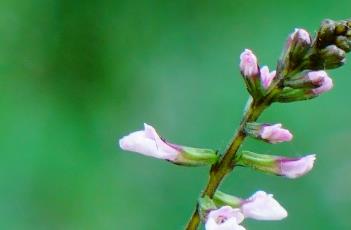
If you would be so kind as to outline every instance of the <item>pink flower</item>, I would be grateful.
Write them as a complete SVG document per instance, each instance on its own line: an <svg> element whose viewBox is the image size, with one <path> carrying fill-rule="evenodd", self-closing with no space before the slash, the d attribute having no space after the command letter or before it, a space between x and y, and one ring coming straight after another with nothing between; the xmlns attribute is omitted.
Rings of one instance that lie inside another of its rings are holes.
<svg viewBox="0 0 351 230"><path fill-rule="evenodd" d="M124 150L135 152L148 156L166 160L174 163L182 165L197 166L215 163L219 157L216 150L208 149L195 148L177 145L168 142L159 136L154 128L150 125L144 124L144 130L134 132L120 139L119 142L120 147Z"/></svg>
<svg viewBox="0 0 351 230"><path fill-rule="evenodd" d="M319 95L332 89L333 85L333 81L332 80L327 74L325 71L311 71L307 73L308 80L309 79L314 85L319 86L319 87L312 89L313 94Z"/></svg>
<svg viewBox="0 0 351 230"><path fill-rule="evenodd" d="M154 128L148 124L144 124L144 130L134 132L120 139L119 142L120 147L124 150L135 152L148 156L166 160L175 161L177 157L181 152L181 151L173 147L172 147L161 139Z"/></svg>
<svg viewBox="0 0 351 230"><path fill-rule="evenodd" d="M287 217L287 211L274 199L272 194L267 194L266 192L262 191L258 191L252 196L246 200L243 201L241 206L241 210L245 217L260 220L280 220Z"/></svg>
<svg viewBox="0 0 351 230"><path fill-rule="evenodd" d="M283 157L278 160L279 164L279 174L293 179L304 175L310 171L313 167L314 166L314 162L316 158L315 154L311 155L308 155L304 157L300 158L285 158Z"/></svg>
<svg viewBox="0 0 351 230"><path fill-rule="evenodd" d="M229 206L224 206L219 209L211 211L208 215L207 220L205 226L206 230L245 230L245 228L240 225L239 224L244 220L244 216L243 215L240 211L239 209L234 209Z"/></svg>
<svg viewBox="0 0 351 230"><path fill-rule="evenodd" d="M269 72L269 68L267 66L263 66L260 70L260 74L262 86L266 89L269 87L276 74L276 72L275 70L271 72Z"/></svg>
<svg viewBox="0 0 351 230"><path fill-rule="evenodd" d="M255 55L253 54L251 50L247 49L245 49L245 51L241 53L240 58L240 67L242 74L246 77L250 78L257 75L259 70L258 68L257 59Z"/></svg>
<svg viewBox="0 0 351 230"><path fill-rule="evenodd" d="M302 176L306 174L313 168L314 162L316 158L314 154L312 155L308 155L304 157L297 157L291 158L289 157L279 156L260 154L248 151L242 151L242 153L237 156L235 161L236 165L244 166L245 167L249 167L255 170L266 173L280 176L284 176L288 178L293 179Z"/></svg>
<svg viewBox="0 0 351 230"><path fill-rule="evenodd" d="M273 125L263 125L260 131L260 138L261 138L268 141L269 142L274 144L276 143L290 141L293 137L293 136L289 131L289 130L282 128L282 124L277 124Z"/></svg>

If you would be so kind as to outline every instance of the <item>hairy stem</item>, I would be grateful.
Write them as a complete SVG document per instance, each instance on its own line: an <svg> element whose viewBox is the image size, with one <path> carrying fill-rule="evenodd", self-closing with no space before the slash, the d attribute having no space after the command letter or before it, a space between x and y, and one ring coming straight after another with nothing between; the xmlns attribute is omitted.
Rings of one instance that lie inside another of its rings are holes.
<svg viewBox="0 0 351 230"><path fill-rule="evenodd" d="M220 160L212 166L210 173L209 180L206 186L201 195L203 197L207 196L212 198L220 184L224 178L229 172L233 170L234 166L233 164L233 160L239 148L243 142L246 136L244 130L246 123L256 121L265 108L269 105L269 102L272 94L259 101L251 101L242 119L239 127L235 134L233 139ZM197 204L192 216L186 227L186 230L196 230L200 222L200 218L198 206Z"/></svg>

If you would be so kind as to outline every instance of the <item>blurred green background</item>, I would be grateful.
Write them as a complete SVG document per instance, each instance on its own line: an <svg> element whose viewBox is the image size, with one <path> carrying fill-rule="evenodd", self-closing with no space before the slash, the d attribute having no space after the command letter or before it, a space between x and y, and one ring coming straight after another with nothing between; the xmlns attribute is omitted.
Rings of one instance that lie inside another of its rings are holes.
<svg viewBox="0 0 351 230"><path fill-rule="evenodd" d="M153 230L182 229L192 211L196 199L207 180L207 168L185 168L120 150L116 142L120 137L143 127L143 121L151 124L171 142L197 147L224 149L238 124L247 96L238 68L239 54L245 47L253 49L262 63L273 67L288 34L296 27L303 27L314 33L323 18L343 19L351 17L349 0L332 1L300 0L282 2L245 0L239 1L121 1L45 0L17 1L1 0L0 5L0 107L0 229L71 230L149 229ZM334 90L312 101L283 105L275 105L264 114L260 121L281 122L295 134L294 142L272 146L249 139L245 144L246 149L258 152L291 156L299 156L309 153L318 153L318 159L313 171L302 179L292 180L259 174L248 169L238 169L222 184L222 190L246 198L258 189L273 193L289 212L289 218L279 222L244 221L248 229L286 230L307 229L351 229L351 197L351 145L350 104L351 64L331 72L335 85Z"/></svg>

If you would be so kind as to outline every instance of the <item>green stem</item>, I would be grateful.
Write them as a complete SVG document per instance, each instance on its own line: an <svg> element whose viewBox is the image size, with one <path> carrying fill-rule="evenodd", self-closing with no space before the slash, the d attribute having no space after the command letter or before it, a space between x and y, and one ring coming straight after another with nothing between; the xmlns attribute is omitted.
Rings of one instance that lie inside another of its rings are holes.
<svg viewBox="0 0 351 230"><path fill-rule="evenodd" d="M224 178L229 172L233 170L234 166L233 164L233 160L239 148L243 142L246 136L244 130L246 123L256 121L265 108L269 105L269 102L273 94L273 93L266 97L259 101L251 101L251 102L243 117L238 130L237 130L231 143L225 152L222 158L217 163L213 165L211 169L208 183L205 188L201 195L201 197L207 196L211 198L213 197L217 189ZM191 218L186 227L186 230L196 230L200 222L199 210L197 205Z"/></svg>

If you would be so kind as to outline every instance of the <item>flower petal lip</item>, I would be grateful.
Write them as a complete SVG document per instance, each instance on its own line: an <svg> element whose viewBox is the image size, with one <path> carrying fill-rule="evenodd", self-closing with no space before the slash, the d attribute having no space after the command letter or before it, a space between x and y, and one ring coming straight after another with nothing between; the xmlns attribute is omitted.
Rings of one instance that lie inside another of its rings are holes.
<svg viewBox="0 0 351 230"><path fill-rule="evenodd" d="M328 77L327 73L324 71L310 71L306 74L308 79L308 80L312 82L312 84L316 85L317 86L321 86L325 78Z"/></svg>
<svg viewBox="0 0 351 230"><path fill-rule="evenodd" d="M208 216L208 218L218 219L220 217L224 217L228 219L232 217L235 217L237 221L238 224L242 222L244 220L244 216L243 215L240 211L239 209L235 209L229 206L224 206L219 209L211 211Z"/></svg>
<svg viewBox="0 0 351 230"><path fill-rule="evenodd" d="M313 168L315 160L316 160L316 156L315 154L311 154L304 157L292 159L288 158L284 158L279 160L280 162L280 171L281 175L285 176L292 179L302 176L306 174Z"/></svg>
<svg viewBox="0 0 351 230"><path fill-rule="evenodd" d="M280 220L286 218L288 214L286 210L274 199L272 194L267 194L266 192L262 191L257 191L256 193L242 203L241 209L245 217L251 218L259 220Z"/></svg>
<svg viewBox="0 0 351 230"><path fill-rule="evenodd" d="M120 139L119 142L120 147L124 150L135 152L139 153L144 155L167 160L174 161L180 152L180 151L172 147L162 140L153 127L147 124L144 124L144 130L134 132Z"/></svg>
<svg viewBox="0 0 351 230"><path fill-rule="evenodd" d="M317 95L321 94L325 92L330 91L333 87L333 83L332 79L328 76L324 77L324 78L320 87L313 89L312 90L313 93Z"/></svg>
<svg viewBox="0 0 351 230"><path fill-rule="evenodd" d="M205 226L206 230L245 230L245 228L239 225L244 219L244 216L239 209L235 209L229 206L224 206L220 208L212 211L208 214L207 219Z"/></svg>
<svg viewBox="0 0 351 230"><path fill-rule="evenodd" d="M237 223L235 218L230 218L225 222L221 224L216 223L215 220L209 218L205 225L205 229L208 230L246 230L244 227L238 224Z"/></svg>

